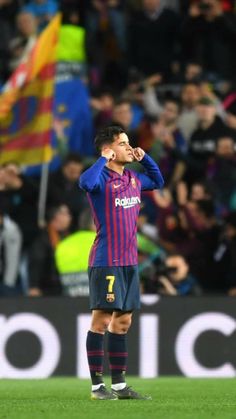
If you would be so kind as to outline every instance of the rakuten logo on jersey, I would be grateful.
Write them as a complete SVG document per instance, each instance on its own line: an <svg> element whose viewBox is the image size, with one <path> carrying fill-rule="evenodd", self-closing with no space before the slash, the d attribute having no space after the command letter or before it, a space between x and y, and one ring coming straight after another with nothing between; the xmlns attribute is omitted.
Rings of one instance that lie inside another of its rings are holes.
<svg viewBox="0 0 236 419"><path fill-rule="evenodd" d="M126 209L129 208L134 207L136 205L141 203L140 197L136 196L134 197L115 198L115 205L116 207L121 206Z"/></svg>

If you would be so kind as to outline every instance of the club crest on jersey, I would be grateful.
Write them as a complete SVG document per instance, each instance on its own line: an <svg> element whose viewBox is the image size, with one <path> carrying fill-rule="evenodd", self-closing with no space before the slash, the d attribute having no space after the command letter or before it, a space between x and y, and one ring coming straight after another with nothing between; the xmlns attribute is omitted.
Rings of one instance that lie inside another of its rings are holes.
<svg viewBox="0 0 236 419"><path fill-rule="evenodd" d="M115 301L115 294L113 293L108 293L106 296L107 303L108 302L110 302L111 303Z"/></svg>
<svg viewBox="0 0 236 419"><path fill-rule="evenodd" d="M131 178L131 183L134 189L135 187L136 189L137 183L136 185L136 181L134 177Z"/></svg>

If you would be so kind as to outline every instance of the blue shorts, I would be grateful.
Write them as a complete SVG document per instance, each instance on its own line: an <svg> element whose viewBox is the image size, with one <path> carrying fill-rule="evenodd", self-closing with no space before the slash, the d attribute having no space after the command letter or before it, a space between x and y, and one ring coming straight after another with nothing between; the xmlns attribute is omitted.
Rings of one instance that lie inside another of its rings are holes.
<svg viewBox="0 0 236 419"><path fill-rule="evenodd" d="M140 308L140 287L138 271L138 265L133 266L111 267L90 267L88 271L89 276L90 308L93 309L112 310L131 311Z"/></svg>

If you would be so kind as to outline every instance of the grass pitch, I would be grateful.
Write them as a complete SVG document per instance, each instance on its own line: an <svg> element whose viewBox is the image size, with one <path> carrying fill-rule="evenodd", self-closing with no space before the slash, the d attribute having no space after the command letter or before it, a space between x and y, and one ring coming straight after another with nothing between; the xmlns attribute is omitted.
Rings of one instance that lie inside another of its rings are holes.
<svg viewBox="0 0 236 419"><path fill-rule="evenodd" d="M128 384L133 386L135 390L152 395L153 401L116 400L112 401L90 401L90 382L86 380L81 380L74 378L51 378L47 380L0 380L0 419L7 419L108 419L211 419L236 419L236 387L235 379L203 379L169 378L147 379L129 378ZM107 385L110 379L106 379Z"/></svg>

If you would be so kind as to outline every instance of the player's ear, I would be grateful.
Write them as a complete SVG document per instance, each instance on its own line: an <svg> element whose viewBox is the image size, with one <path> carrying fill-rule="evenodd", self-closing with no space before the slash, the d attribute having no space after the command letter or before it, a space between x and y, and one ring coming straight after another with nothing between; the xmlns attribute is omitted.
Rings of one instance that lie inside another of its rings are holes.
<svg viewBox="0 0 236 419"><path fill-rule="evenodd" d="M103 144L101 147L101 152L102 152L106 149L110 148L110 144L106 143L107 144Z"/></svg>

